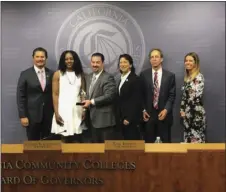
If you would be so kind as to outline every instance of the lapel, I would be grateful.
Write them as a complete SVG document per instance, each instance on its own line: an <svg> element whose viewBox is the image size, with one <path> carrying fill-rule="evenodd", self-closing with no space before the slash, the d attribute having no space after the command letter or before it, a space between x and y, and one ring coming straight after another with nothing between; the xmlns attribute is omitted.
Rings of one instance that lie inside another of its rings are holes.
<svg viewBox="0 0 226 192"><path fill-rule="evenodd" d="M152 67L150 71L149 78L148 79L151 86L152 93L153 93L153 89L154 87L153 85L154 81L153 83L152 71L153 73L152 69Z"/></svg>
<svg viewBox="0 0 226 192"><path fill-rule="evenodd" d="M119 86L121 82L121 75L117 81L116 86L116 92L118 96L119 94Z"/></svg>
<svg viewBox="0 0 226 192"><path fill-rule="evenodd" d="M99 85L103 76L105 71L102 71L102 72L96 81L93 87L92 91L90 95L90 97L91 99L96 89ZM90 84L91 84L91 80L93 75L92 73L90 80ZM89 84L89 86L90 86L90 85Z"/></svg>
<svg viewBox="0 0 226 192"><path fill-rule="evenodd" d="M164 87L166 80L166 75L164 70L162 68L162 76L160 88L160 92L159 95L161 95L164 89Z"/></svg>
<svg viewBox="0 0 226 192"><path fill-rule="evenodd" d="M131 78L133 75L134 74L130 73L121 87L120 91L120 95L122 95L126 87L129 83Z"/></svg>
<svg viewBox="0 0 226 192"><path fill-rule="evenodd" d="M38 84L36 85L40 85L37 87L41 90L39 91L42 91L41 85L37 74L33 66L32 68L32 73L31 77L35 79L33 80Z"/></svg>
<svg viewBox="0 0 226 192"><path fill-rule="evenodd" d="M89 74L86 76L86 92L89 93L89 89L91 81L91 80L93 73Z"/></svg>
<svg viewBox="0 0 226 192"><path fill-rule="evenodd" d="M45 68L45 72L46 84L44 91L44 92L48 90L49 84L51 84L52 83L50 79L50 72L48 68ZM40 86L41 88L41 83Z"/></svg>
<svg viewBox="0 0 226 192"><path fill-rule="evenodd" d="M119 86L121 82L121 75L119 79L117 82L116 87L118 91L119 87Z"/></svg>

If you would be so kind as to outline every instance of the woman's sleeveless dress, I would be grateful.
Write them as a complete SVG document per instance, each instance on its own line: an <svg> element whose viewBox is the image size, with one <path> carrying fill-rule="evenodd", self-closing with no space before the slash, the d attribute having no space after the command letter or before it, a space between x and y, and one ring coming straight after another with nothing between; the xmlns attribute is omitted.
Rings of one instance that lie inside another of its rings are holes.
<svg viewBox="0 0 226 192"><path fill-rule="evenodd" d="M63 75L60 71L59 88L59 99L58 108L59 114L62 118L64 122L64 126L61 126L56 123L55 114L54 114L52 123L52 127L51 132L57 134L61 133L60 134L64 136L71 136L75 134L81 134L85 128L82 123L82 113L83 111L82 106L76 105L76 102L79 102L79 93L81 85L81 76L76 77L75 72L65 72ZM62 131L66 130L66 132ZM59 132L64 132L62 133Z"/></svg>

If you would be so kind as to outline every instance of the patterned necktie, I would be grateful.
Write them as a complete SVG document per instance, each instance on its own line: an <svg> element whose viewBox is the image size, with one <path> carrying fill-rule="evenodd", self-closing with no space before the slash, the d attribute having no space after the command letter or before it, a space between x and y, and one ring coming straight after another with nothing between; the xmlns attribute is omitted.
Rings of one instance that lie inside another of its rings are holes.
<svg viewBox="0 0 226 192"><path fill-rule="evenodd" d="M154 94L153 101L153 105L155 109L158 109L158 104L159 92L159 88L158 84L159 86L158 79L158 75L156 71L154 74Z"/></svg>
<svg viewBox="0 0 226 192"><path fill-rule="evenodd" d="M44 72L42 69L40 72L39 70L40 76L40 82L43 92L45 88L45 81Z"/></svg>
<svg viewBox="0 0 226 192"><path fill-rule="evenodd" d="M92 78L92 79L89 90L89 96L91 96L92 91L96 80L96 76L94 74Z"/></svg>

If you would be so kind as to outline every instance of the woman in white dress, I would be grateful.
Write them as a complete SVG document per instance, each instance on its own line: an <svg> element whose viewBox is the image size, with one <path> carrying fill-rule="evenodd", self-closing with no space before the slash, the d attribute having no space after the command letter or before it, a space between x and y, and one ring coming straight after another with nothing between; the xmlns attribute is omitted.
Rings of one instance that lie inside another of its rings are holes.
<svg viewBox="0 0 226 192"><path fill-rule="evenodd" d="M85 80L81 62L76 52L69 50L65 50L61 55L59 63L58 71L55 72L53 78L53 85L52 87L53 91L53 95L54 113L51 132L55 134L62 135L62 140L67 143L74 142L74 139L81 143L81 135L85 129L83 121L84 113L83 109L81 105L76 105L76 103L81 102L81 90L85 90Z"/></svg>

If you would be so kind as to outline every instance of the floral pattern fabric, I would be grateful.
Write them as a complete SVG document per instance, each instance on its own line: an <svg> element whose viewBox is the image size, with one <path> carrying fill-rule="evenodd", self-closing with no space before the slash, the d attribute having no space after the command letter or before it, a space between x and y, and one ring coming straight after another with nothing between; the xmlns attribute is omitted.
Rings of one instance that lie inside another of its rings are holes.
<svg viewBox="0 0 226 192"><path fill-rule="evenodd" d="M205 143L206 118L206 115L202 100L204 87L204 78L203 76L200 72L192 81L184 82L184 84L182 88L182 96L180 112L181 111L185 113L185 117L182 117L182 121L184 126L184 142L189 143Z"/></svg>

